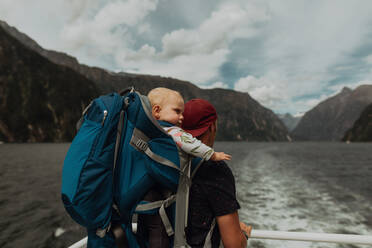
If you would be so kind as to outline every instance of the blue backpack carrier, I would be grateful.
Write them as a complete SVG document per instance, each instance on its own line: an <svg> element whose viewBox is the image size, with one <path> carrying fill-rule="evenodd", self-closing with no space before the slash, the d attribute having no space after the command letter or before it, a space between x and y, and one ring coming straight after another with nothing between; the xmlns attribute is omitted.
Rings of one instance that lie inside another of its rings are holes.
<svg viewBox="0 0 372 248"><path fill-rule="evenodd" d="M180 158L178 148L173 140L151 115L151 107L148 98L131 89L120 94L112 93L93 100L83 113L81 126L70 147L64 162L62 176L62 200L69 215L78 223L87 228L88 236L88 247L117 247L114 235L115 231L114 227L123 231L127 245L132 248L140 247L136 233L136 224L139 214L151 214L158 212L174 247L182 247L187 245L185 238L184 229L187 220L188 190L191 183L191 168L200 165L202 161L186 162L180 162ZM156 185L160 186L169 192L166 199L154 202L147 202L143 200L146 193ZM147 245L146 241L142 241L141 246Z"/></svg>

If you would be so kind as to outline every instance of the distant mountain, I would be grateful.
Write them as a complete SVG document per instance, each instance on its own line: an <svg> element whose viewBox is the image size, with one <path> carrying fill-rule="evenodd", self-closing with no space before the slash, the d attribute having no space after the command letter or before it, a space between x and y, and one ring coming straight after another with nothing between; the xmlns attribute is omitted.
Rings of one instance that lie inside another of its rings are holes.
<svg viewBox="0 0 372 248"><path fill-rule="evenodd" d="M218 122L219 128L217 140L273 141L287 141L289 136L286 127L274 113L261 105L246 93L223 89L201 89L188 82L175 79L156 76L121 73L115 73L96 67L79 64L76 59L66 54L43 49L37 43L27 36L4 22L0 22L2 40L0 48L15 52L6 56L15 58L7 62L10 69L5 70L0 61L1 69L0 76L7 85L16 84L6 79L20 75L20 70L25 70L36 75L29 75L34 80L28 80L26 85L17 82L19 91L40 84L40 94L46 94L42 79L37 81L37 77L49 77L58 76L59 80L64 82L64 88L60 88L58 92L70 100L69 104L59 97L61 105L65 104L64 115L68 115L68 111L74 111L74 121L69 119L69 133L68 137L72 137L73 124L78 118L77 114L87 103L87 98L91 99L97 95L120 90L133 86L144 95L151 89L162 86L180 91L186 101L192 98L203 98L209 101L215 106L219 116ZM0 105L1 116L7 117L2 121L4 128L0 129L0 140L6 132L5 140L23 141L28 140L43 141L48 140L66 140L59 138L20 138L15 133L16 123L9 121L8 116L1 113L9 111L11 104ZM61 74L49 75L47 70L35 68L36 61L40 64L50 66L64 72L65 78ZM22 108L22 113L29 112L29 115L33 115L39 110L35 107L32 111L26 111ZM33 57L35 61L31 59L24 61L22 54ZM40 105L45 101L46 107L49 100L42 97L39 101ZM57 87L53 85L54 80L48 80L47 87ZM9 91L0 92L0 96L8 97ZM24 106L28 101L22 98L19 102ZM25 115L22 120L28 122L30 117ZM50 122L50 116L45 123L49 123L49 127L54 126ZM0 60L6 61L6 57L0 56ZM79 103L78 108L71 103ZM46 130L48 126L36 130ZM86 87L92 90L87 92ZM80 96L84 91L84 97ZM27 137L24 133L21 137Z"/></svg>
<svg viewBox="0 0 372 248"><path fill-rule="evenodd" d="M289 131L292 131L297 125L301 119L301 117L295 117L288 113L284 114L277 114L277 115L285 125Z"/></svg>
<svg viewBox="0 0 372 248"><path fill-rule="evenodd" d="M320 103L304 115L298 125L291 133L291 137L297 140L330 141L337 141L341 140L347 130L351 128L360 115L363 110L367 105L372 103L372 85L361 85L354 90L344 87L340 93Z"/></svg>
<svg viewBox="0 0 372 248"><path fill-rule="evenodd" d="M372 141L372 104L371 104L365 108L361 115L354 124L352 128L348 130L342 140L345 141L359 142Z"/></svg>

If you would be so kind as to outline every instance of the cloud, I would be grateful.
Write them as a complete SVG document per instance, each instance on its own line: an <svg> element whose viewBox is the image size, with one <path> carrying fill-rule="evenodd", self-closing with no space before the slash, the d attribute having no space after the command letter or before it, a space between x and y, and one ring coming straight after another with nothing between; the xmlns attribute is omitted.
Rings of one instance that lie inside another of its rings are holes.
<svg viewBox="0 0 372 248"><path fill-rule="evenodd" d="M293 114L293 117L299 118L297 117L302 118L304 116L305 112L297 112Z"/></svg>
<svg viewBox="0 0 372 248"><path fill-rule="evenodd" d="M117 57L116 63L124 67L142 73L155 73L191 81L200 85L204 85L211 81L219 75L219 68L227 61L227 57L230 52L229 46L234 40L254 36L257 31L254 26L257 23L262 22L267 20L267 16L265 11L258 9L252 4L247 4L242 5L235 2L233 3L223 4L213 11L210 16L194 29L183 29L175 30L165 34L162 38L162 45L159 51L147 43L138 50L132 50Z"/></svg>
<svg viewBox="0 0 372 248"><path fill-rule="evenodd" d="M206 20L196 29L187 30L183 29L174 31L165 35L162 40L163 46L162 56L169 58L184 54L206 54L221 49L226 49L231 42L239 38L247 38L255 35L257 31L252 24L268 20L267 19L266 12L256 8L254 5L248 4L242 6L235 3L222 4L216 11L212 12L211 16Z"/></svg>
<svg viewBox="0 0 372 248"><path fill-rule="evenodd" d="M320 96L315 98L300 100L296 101L296 103L304 106L308 109L310 109L316 106L317 105L321 102L334 95L336 94L329 95L323 94ZM338 91L337 93L339 93Z"/></svg>
<svg viewBox="0 0 372 248"><path fill-rule="evenodd" d="M221 61L225 60L228 50L217 50L212 53L206 54L197 54L177 56L170 60L162 60L157 53L155 55L155 48L145 45L139 51L134 54L135 58L131 59L131 55L119 57L117 61L125 67L125 71L138 73L142 73L160 75L187 80L194 82L199 82L199 86L207 84L207 80L215 77L221 63Z"/></svg>
<svg viewBox="0 0 372 248"><path fill-rule="evenodd" d="M234 86L234 90L240 91L248 93L262 105L279 113L303 113L311 109L321 102L339 93L345 87L352 89L354 89L360 85L365 84L372 84L371 80L353 82L344 84L328 85L324 83L313 90L311 83L301 84L301 82L309 82L313 80L318 83L319 78L305 77L297 77L297 82L300 82L299 85L304 85L310 87L302 88L296 87L296 84L284 77L281 78L278 74L272 72L265 76L257 78L251 75L239 79Z"/></svg>
<svg viewBox="0 0 372 248"><path fill-rule="evenodd" d="M201 86L201 88L208 89L216 88L220 88L227 89L228 87L228 85L222 82L217 82L203 86Z"/></svg>
<svg viewBox="0 0 372 248"><path fill-rule="evenodd" d="M353 90L357 88L358 86L363 85L372 85L372 80L370 79L368 80L363 80L346 84L338 85L334 85L329 87L329 88L333 93L327 96L329 97L333 96L341 92L341 90L345 87L347 87Z"/></svg>
<svg viewBox="0 0 372 248"><path fill-rule="evenodd" d="M0 16L1 20L5 21L11 26L13 26L25 33L45 48L53 49L57 49L56 45L58 42L58 32L67 20L70 12L67 8L67 13L63 13L66 9L67 4L61 0L52 1L44 0L33 1L23 0L11 1L13 0L0 0Z"/></svg>
<svg viewBox="0 0 372 248"><path fill-rule="evenodd" d="M368 55L365 59L365 60L368 64L372 64L372 54Z"/></svg>
<svg viewBox="0 0 372 248"><path fill-rule="evenodd" d="M167 4L168 0L133 0L121 1L111 0L91 2L87 0L77 1L70 0L66 1L58 0L52 2L44 0L39 0L43 10L36 10L32 4L25 0L16 1L0 0L0 13L4 14L12 23L16 22L18 28L37 40L45 48L63 51L76 57L81 63L132 72L148 74L156 74L184 79L204 86L216 81L220 73L219 69L226 62L231 51L230 45L236 40L255 36L258 30L255 24L267 21L268 16L265 9L261 9L253 3L237 1L227 2L214 6L217 2L210 2L202 7L206 10L213 10L209 13L198 13L198 18L202 21L198 24L194 22L192 28L183 28L175 30L168 30L159 37L154 37L158 30L164 30L164 26L160 27L153 26L158 22L152 20L151 14L157 10L159 4ZM29 29L23 21L21 9L30 9ZM161 41L159 47L145 39L140 43L141 36ZM184 6L181 2L172 2L173 5ZM45 32L47 26L50 32ZM192 18L183 18L190 21ZM206 19L200 19L205 15Z"/></svg>
<svg viewBox="0 0 372 248"><path fill-rule="evenodd" d="M357 50L369 43L368 37L371 33L369 27L372 22L370 12L372 8L371 4L364 5L359 2L340 1L336 4L332 1L298 1L289 3L285 1L267 1L270 21L265 23L261 30L261 35L257 35L257 41L260 45L259 57L254 60L246 60L244 64L246 68L253 68L255 72L242 74L235 82L234 88L237 90L246 91L264 105L280 112L288 111L294 113L307 110L315 106L319 101L336 93L345 86L352 85L357 85L361 77L369 78L372 74L361 75L366 69L365 63L372 62L371 58L364 55L359 58L354 55ZM240 56L251 57L244 53Z"/></svg>
<svg viewBox="0 0 372 248"><path fill-rule="evenodd" d="M107 67L149 74L153 73L188 80L198 84L205 85L216 80L219 76L219 68L225 63L230 52L230 46L235 40L254 36L257 32L256 24L267 21L267 14L265 9L261 9L253 3L241 1L232 1L213 6L217 2L209 1L208 5L202 7L212 12L206 14L198 13L199 19L207 15L199 24L193 23L194 27L169 30L157 39L161 41L161 46L157 48L154 44L145 42L139 47L138 41L141 35L149 37L162 27L153 26L150 16L157 8L159 3L167 5L168 1L148 0L138 0L118 1L114 0L98 1L67 1L57 0L53 2L42 0L43 10L36 11L27 0L18 1L14 5L12 1L1 0L0 5L6 10L12 9L10 16L17 16L13 19L22 20L20 10L29 5L31 15L40 15L51 21L50 29L54 28L53 33L43 33L42 29L48 24L39 25L36 21L31 21L33 30L45 37L41 38L35 35L36 40L48 48L64 51L78 58L80 62L92 65ZM183 6L182 2L171 4ZM53 18L46 18L53 14ZM168 16L161 16L162 19Z"/></svg>
<svg viewBox="0 0 372 248"><path fill-rule="evenodd" d="M271 108L279 101L283 101L285 97L283 90L276 85L269 77L263 78L257 78L253 76L247 76L247 77L239 79L233 88L238 91L248 92L251 96L265 106Z"/></svg>
<svg viewBox="0 0 372 248"><path fill-rule="evenodd" d="M134 38L129 29L138 25L140 28L140 32L144 32L148 27L141 22L148 14L156 9L158 2L157 0L129 0L124 2L116 1L109 2L97 9L89 9L94 14L82 15L67 24L60 33L60 37L65 45L65 49L72 51L74 53L84 49L84 55L91 61L97 60L104 56L113 56L119 51L126 53L134 42Z"/></svg>
<svg viewBox="0 0 372 248"><path fill-rule="evenodd" d="M154 74L187 80L201 87L228 87L247 92L265 106L277 112L289 112L293 113L305 111L324 96L329 96L336 93L345 86L354 87L364 81L369 82L372 77L372 30L372 3L358 0L321 1L225 0L186 1L178 0L102 0L98 1L80 0L35 0L0 0L0 14L1 18L36 40L43 47L65 52L78 58L80 62L90 65L103 67L107 69L146 74Z"/></svg>

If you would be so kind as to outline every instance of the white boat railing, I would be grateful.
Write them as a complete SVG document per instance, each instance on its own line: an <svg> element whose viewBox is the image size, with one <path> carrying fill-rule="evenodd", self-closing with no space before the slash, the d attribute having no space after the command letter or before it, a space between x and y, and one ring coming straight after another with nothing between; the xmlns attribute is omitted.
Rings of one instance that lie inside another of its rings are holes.
<svg viewBox="0 0 372 248"><path fill-rule="evenodd" d="M259 230L252 230L251 235L251 239L266 239L279 240L298 241L321 242L347 244L368 245L372 245L372 236L368 235L341 234L323 233L296 232L275 231ZM87 241L87 236L85 238L76 243L68 248L81 248L86 247Z"/></svg>
<svg viewBox="0 0 372 248"><path fill-rule="evenodd" d="M87 242L88 238L86 237L81 240L77 242L70 246L68 247L71 248L82 248L87 246Z"/></svg>
<svg viewBox="0 0 372 248"><path fill-rule="evenodd" d="M298 241L321 242L338 243L347 244L372 245L372 236L366 235L341 234L321 233L297 232L271 231L261 230L252 230L251 234L251 238L260 239L286 240L293 241Z"/></svg>

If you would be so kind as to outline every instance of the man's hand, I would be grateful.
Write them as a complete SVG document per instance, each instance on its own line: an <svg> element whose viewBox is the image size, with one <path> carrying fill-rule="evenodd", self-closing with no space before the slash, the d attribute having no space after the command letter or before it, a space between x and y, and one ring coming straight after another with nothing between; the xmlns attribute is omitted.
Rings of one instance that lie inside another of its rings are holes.
<svg viewBox="0 0 372 248"><path fill-rule="evenodd" d="M212 156L211 155L211 160L214 161L229 160L231 160L231 155L226 154L223 152L214 152Z"/></svg>
<svg viewBox="0 0 372 248"><path fill-rule="evenodd" d="M243 232L248 236L246 237L250 237L251 235L252 226L247 226L245 223L241 222L240 223L240 227Z"/></svg>

